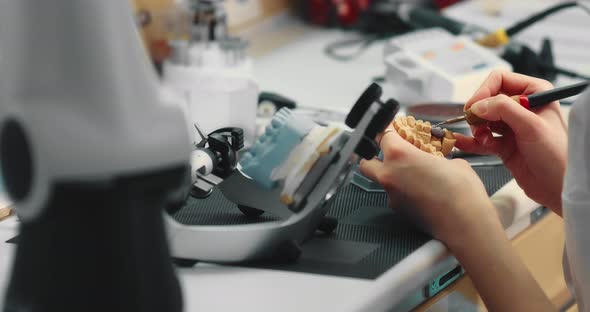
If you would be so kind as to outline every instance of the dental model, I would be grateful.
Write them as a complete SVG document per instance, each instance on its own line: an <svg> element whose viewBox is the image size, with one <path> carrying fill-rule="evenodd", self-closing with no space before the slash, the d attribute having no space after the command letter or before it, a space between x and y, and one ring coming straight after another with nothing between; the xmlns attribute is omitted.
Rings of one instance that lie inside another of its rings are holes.
<svg viewBox="0 0 590 312"><path fill-rule="evenodd" d="M240 161L241 169L244 173L253 179L265 188L270 189L276 186L277 180L271 178L272 172L276 168L280 166L289 155L317 125L310 119L295 115L288 109L285 108L278 111L265 129L265 132L260 136L249 150L245 152Z"/></svg>
<svg viewBox="0 0 590 312"><path fill-rule="evenodd" d="M334 125L320 126L303 116L295 115L287 108L280 109L265 130L265 133L258 138L252 148L243 155L240 162L242 171L262 186L268 189L278 187L282 188L280 199L283 204L292 205L295 201L294 197L295 193L318 160L329 153L332 145L344 131L341 127Z"/></svg>
<svg viewBox="0 0 590 312"><path fill-rule="evenodd" d="M398 133L402 138L424 151L441 157L447 157L451 152L456 142L456 140L452 132L446 129L439 130L435 129L433 131L431 123L427 121L417 120L412 116L399 116L390 124Z"/></svg>

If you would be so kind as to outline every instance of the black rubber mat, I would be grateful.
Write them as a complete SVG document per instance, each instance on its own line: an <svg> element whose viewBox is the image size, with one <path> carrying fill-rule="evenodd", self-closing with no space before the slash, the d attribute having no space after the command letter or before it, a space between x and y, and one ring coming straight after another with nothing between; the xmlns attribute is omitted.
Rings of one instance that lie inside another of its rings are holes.
<svg viewBox="0 0 590 312"><path fill-rule="evenodd" d="M256 218L247 217L239 210L235 204L225 198L221 192L215 189L207 199L198 199L190 198L187 202L185 206L172 215L177 222L188 225L237 225L258 223L279 220L269 214L264 214Z"/></svg>
<svg viewBox="0 0 590 312"><path fill-rule="evenodd" d="M332 201L328 215L338 219L338 226L331 235L319 235L302 246L303 252L298 262L288 264L274 263L254 264L250 266L292 271L371 279L376 278L428 241L430 237L418 230L402 216L386 206L387 199L385 194L381 192L369 193L353 185L348 185L340 191ZM254 219L243 216L241 212L217 191L208 198L203 200L190 199L187 205L173 215L177 221L184 224L201 225L225 225L242 224L272 220L272 218L264 215ZM503 165L498 166L483 166L474 168L486 186L488 193L492 194L513 178Z"/></svg>

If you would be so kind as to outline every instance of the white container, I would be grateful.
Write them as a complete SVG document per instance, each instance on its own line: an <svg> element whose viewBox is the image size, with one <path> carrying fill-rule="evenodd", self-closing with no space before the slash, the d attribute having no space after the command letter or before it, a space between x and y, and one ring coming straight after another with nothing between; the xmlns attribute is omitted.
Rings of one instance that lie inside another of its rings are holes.
<svg viewBox="0 0 590 312"><path fill-rule="evenodd" d="M254 142L256 131L256 117L259 89L254 80L246 75L231 75L225 71L205 70L201 67L177 65L165 62L164 67L163 83L183 98L187 106L188 121L196 122L206 134L222 127L239 127L244 130L245 144L247 148ZM195 142L201 141L195 130L194 137Z"/></svg>

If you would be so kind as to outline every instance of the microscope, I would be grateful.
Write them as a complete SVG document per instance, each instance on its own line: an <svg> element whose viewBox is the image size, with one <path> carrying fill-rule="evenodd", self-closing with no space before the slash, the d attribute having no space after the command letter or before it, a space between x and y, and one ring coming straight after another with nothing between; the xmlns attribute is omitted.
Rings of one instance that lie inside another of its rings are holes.
<svg viewBox="0 0 590 312"><path fill-rule="evenodd" d="M162 215L163 207L170 201L171 193L181 187L189 167L190 141L185 117L177 103L168 101L159 93L157 78L140 41L128 1L111 0L91 1L67 0L0 1L0 40L3 46L0 67L0 155L6 188L21 221L18 244L4 303L4 311L182 311L181 291L171 262Z"/></svg>

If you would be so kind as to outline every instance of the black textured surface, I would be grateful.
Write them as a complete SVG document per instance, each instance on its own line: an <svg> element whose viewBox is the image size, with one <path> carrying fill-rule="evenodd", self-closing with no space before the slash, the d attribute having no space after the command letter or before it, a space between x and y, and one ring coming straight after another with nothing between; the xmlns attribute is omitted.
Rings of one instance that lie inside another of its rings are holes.
<svg viewBox="0 0 590 312"><path fill-rule="evenodd" d="M320 234L309 247L302 246L303 252L300 259L295 263L289 264L269 263L251 265L253 266L292 271L372 279L376 278L428 241L430 237L416 229L412 224L394 211L386 207L387 201L385 193L366 192L353 185L348 185L339 192L334 199L327 215L338 219L338 226L331 235ZM245 217L232 203L228 201L217 191L210 198L203 200L189 200L188 205L173 215L176 220L185 224L242 224L272 220L270 216L264 215L257 219ZM511 176L504 166L473 167L486 186L488 193L492 194L510 180ZM316 253L332 247L335 254L330 257L321 256ZM366 254L351 263L350 253ZM341 242L353 242L354 244L341 244Z"/></svg>
<svg viewBox="0 0 590 312"><path fill-rule="evenodd" d="M0 147L1 169L4 184L8 193L14 200L19 201L23 200L28 196L33 184L34 168L32 158L32 153L28 138L23 128L20 123L14 120L9 120L2 126L0 137Z"/></svg>
<svg viewBox="0 0 590 312"><path fill-rule="evenodd" d="M177 222L188 225L237 225L257 223L279 220L268 214L263 214L262 216L255 218L245 216L237 207L235 204L226 199L218 189L214 189L211 195L205 199L199 199L189 198L186 205L172 215Z"/></svg>
<svg viewBox="0 0 590 312"><path fill-rule="evenodd" d="M483 182L489 195L492 195L509 181L513 178L511 174L503 165L498 165L494 166L482 166L474 167L474 169L477 173Z"/></svg>

